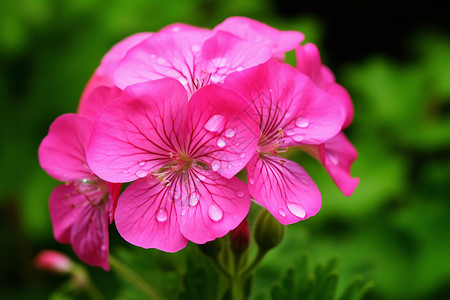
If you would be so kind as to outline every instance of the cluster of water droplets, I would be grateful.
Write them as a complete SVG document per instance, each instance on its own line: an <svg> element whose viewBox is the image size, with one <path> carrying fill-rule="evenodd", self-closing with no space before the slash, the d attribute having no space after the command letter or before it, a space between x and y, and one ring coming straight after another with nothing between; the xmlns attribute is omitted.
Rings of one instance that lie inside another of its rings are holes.
<svg viewBox="0 0 450 300"><path fill-rule="evenodd" d="M286 133L287 136L292 137L293 140L297 142L301 142L305 139L304 130L310 126L310 122L307 118L301 117L300 117L295 120L295 128L287 130Z"/></svg>

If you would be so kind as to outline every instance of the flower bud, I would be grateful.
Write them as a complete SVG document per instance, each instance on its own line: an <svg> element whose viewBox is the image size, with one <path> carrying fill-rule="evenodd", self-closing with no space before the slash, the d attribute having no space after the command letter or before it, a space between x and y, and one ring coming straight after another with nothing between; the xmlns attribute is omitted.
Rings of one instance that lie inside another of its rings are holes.
<svg viewBox="0 0 450 300"><path fill-rule="evenodd" d="M245 252L248 249L250 237L249 225L247 219L244 219L237 228L236 228L230 232L230 246L234 253L241 254Z"/></svg>
<svg viewBox="0 0 450 300"><path fill-rule="evenodd" d="M73 267L73 262L68 257L61 253L57 251L51 250L44 250L37 255L35 259L35 263L36 267L42 270L62 274L68 274L72 271Z"/></svg>
<svg viewBox="0 0 450 300"><path fill-rule="evenodd" d="M284 225L280 224L266 209L263 209L258 216L255 225L255 240L261 251L267 251L277 246L282 240L284 236L285 229Z"/></svg>

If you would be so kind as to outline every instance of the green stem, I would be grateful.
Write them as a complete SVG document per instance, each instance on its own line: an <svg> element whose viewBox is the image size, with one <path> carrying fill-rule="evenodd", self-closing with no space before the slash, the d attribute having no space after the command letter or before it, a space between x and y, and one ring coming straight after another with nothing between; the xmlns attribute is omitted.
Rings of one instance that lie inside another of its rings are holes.
<svg viewBox="0 0 450 300"><path fill-rule="evenodd" d="M93 284L91 280L89 280L89 282L85 289L87 293L90 297L93 300L104 300L104 298L100 292Z"/></svg>
<svg viewBox="0 0 450 300"><path fill-rule="evenodd" d="M268 251L262 251L259 248L256 256L250 265L247 266L240 274L241 274L240 278L245 281L247 278L251 273L257 266L262 260L267 252Z"/></svg>
<svg viewBox="0 0 450 300"><path fill-rule="evenodd" d="M152 286L151 286L135 272L119 261L110 254L109 257L109 262L112 268L116 270L120 274L131 283L141 290L143 292L151 299L158 300L162 299L155 290Z"/></svg>

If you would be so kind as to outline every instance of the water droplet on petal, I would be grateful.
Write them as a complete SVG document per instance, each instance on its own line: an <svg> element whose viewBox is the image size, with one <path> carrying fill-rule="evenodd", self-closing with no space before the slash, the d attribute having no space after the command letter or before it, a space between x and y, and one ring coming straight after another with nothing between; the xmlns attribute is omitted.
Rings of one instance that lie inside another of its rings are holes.
<svg viewBox="0 0 450 300"><path fill-rule="evenodd" d="M157 213L156 215L156 219L160 222L165 222L167 220L168 216L167 210L164 208L160 208Z"/></svg>
<svg viewBox="0 0 450 300"><path fill-rule="evenodd" d="M173 194L173 199L174 199L176 200L180 198L180 195L176 190Z"/></svg>
<svg viewBox="0 0 450 300"><path fill-rule="evenodd" d="M106 245L101 245L101 251L106 251L107 249Z"/></svg>
<svg viewBox="0 0 450 300"><path fill-rule="evenodd" d="M184 207L182 210L181 215L184 216L188 210L187 207Z"/></svg>
<svg viewBox="0 0 450 300"><path fill-rule="evenodd" d="M294 141L299 142L303 141L305 137L304 135L295 135L293 138Z"/></svg>
<svg viewBox="0 0 450 300"><path fill-rule="evenodd" d="M187 84L187 80L183 77L179 77L181 78L178 78L178 80L182 85L186 85Z"/></svg>
<svg viewBox="0 0 450 300"><path fill-rule="evenodd" d="M305 128L309 126L309 122L306 118L300 117L298 119L297 117L296 123L295 121L296 126L301 128Z"/></svg>
<svg viewBox="0 0 450 300"><path fill-rule="evenodd" d="M244 153L243 152L240 156L241 158L245 158L246 154Z"/></svg>
<svg viewBox="0 0 450 300"><path fill-rule="evenodd" d="M212 74L211 76L211 80L213 83L217 83L222 79L221 75L217 74Z"/></svg>
<svg viewBox="0 0 450 300"><path fill-rule="evenodd" d="M252 186L254 184L254 180L251 176L249 179L249 182Z"/></svg>
<svg viewBox="0 0 450 300"><path fill-rule="evenodd" d="M208 214L211 219L212 220L216 222L221 220L223 217L223 212L221 208L217 205L214 203L210 205L208 210Z"/></svg>
<svg viewBox="0 0 450 300"><path fill-rule="evenodd" d="M286 215L285 211L283 209L279 209L279 214L283 217L287 216Z"/></svg>
<svg viewBox="0 0 450 300"><path fill-rule="evenodd" d="M197 52L201 49L200 45L196 45L198 44L192 46L192 50L193 52Z"/></svg>
<svg viewBox="0 0 450 300"><path fill-rule="evenodd" d="M286 112L285 117L285 118L289 118L293 115L289 112Z"/></svg>
<svg viewBox="0 0 450 300"><path fill-rule="evenodd" d="M198 193L194 192L192 193L191 194L189 200L189 204L190 206L194 206L197 205L198 202L200 197Z"/></svg>
<svg viewBox="0 0 450 300"><path fill-rule="evenodd" d="M148 175L148 171L143 169L139 170L138 170L135 175L139 178L142 178L147 176Z"/></svg>
<svg viewBox="0 0 450 300"><path fill-rule="evenodd" d="M224 126L225 121L225 117L221 115L213 115L204 126L205 129L212 132L216 132L222 130Z"/></svg>
<svg viewBox="0 0 450 300"><path fill-rule="evenodd" d="M306 211L302 205L294 203L289 203L288 202L287 207L291 213L300 218L304 218L306 215Z"/></svg>
<svg viewBox="0 0 450 300"><path fill-rule="evenodd" d="M143 166L147 163L144 161L140 161L139 164L139 166Z"/></svg>
<svg viewBox="0 0 450 300"><path fill-rule="evenodd" d="M121 173L126 174L130 173L130 170L125 170Z"/></svg>
<svg viewBox="0 0 450 300"><path fill-rule="evenodd" d="M226 142L224 138L220 137L217 141L217 145L219 148L223 148L226 144Z"/></svg>
<svg viewBox="0 0 450 300"><path fill-rule="evenodd" d="M225 136L228 138L232 138L235 134L235 131L232 129L227 129L225 132Z"/></svg>
<svg viewBox="0 0 450 300"><path fill-rule="evenodd" d="M221 166L221 163L219 161L215 160L211 162L211 168L213 171L217 171Z"/></svg>
<svg viewBox="0 0 450 300"><path fill-rule="evenodd" d="M241 198L245 196L245 192L241 191L238 191L237 194L237 196Z"/></svg>
<svg viewBox="0 0 450 300"><path fill-rule="evenodd" d="M295 131L293 130L287 130L286 133L287 136L291 136L295 134Z"/></svg>
<svg viewBox="0 0 450 300"><path fill-rule="evenodd" d="M239 67L235 70L239 72L243 70L245 68L241 67Z"/></svg>

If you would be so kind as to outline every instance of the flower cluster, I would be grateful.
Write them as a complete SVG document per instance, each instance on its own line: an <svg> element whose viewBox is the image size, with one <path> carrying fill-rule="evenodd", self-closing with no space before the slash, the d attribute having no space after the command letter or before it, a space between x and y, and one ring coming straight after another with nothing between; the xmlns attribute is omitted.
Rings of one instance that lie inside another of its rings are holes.
<svg viewBox="0 0 450 300"><path fill-rule="evenodd" d="M55 237L61 243L70 243L80 258L87 263L108 269L108 224L114 220L119 232L125 240L137 246L175 252L185 247L189 241L201 244L223 236L240 224L248 213L252 199L264 207L282 224L291 224L315 215L321 207L321 195L313 180L300 165L281 156L291 147L302 149L319 160L345 195L351 195L359 180L350 176L350 168L357 155L356 151L341 131L351 123L353 116L352 103L346 90L336 83L330 70L322 64L318 50L314 44L300 45L304 37L302 33L291 31L280 31L259 22L243 17L231 17L211 30L180 24L173 24L155 33L138 33L116 44L106 55L83 91L77 114L66 114L56 119L40 146L39 157L41 165L51 176L66 183L57 187L50 196L50 210ZM295 49L297 59L296 68L284 63L284 54ZM235 176L246 168L247 184ZM132 182L122 191L122 184Z"/></svg>

